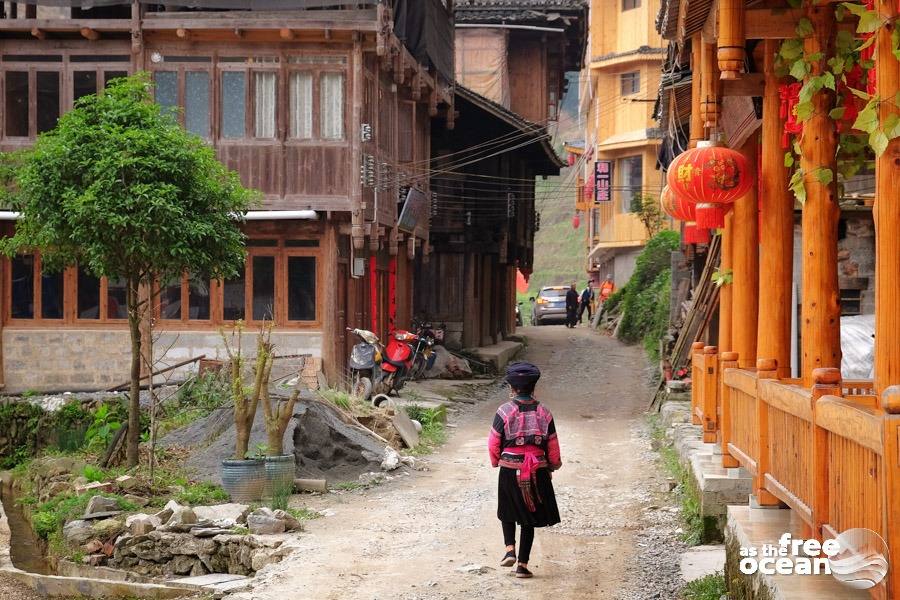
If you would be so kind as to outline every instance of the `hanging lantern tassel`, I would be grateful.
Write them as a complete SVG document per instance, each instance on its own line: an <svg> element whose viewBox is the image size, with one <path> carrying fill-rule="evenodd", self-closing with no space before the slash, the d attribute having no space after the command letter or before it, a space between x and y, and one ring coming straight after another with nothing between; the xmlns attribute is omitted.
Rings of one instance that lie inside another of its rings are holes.
<svg viewBox="0 0 900 600"><path fill-rule="evenodd" d="M686 222L683 230L684 240L683 240L685 244L708 244L710 241L710 230L699 226L697 223Z"/></svg>
<svg viewBox="0 0 900 600"><path fill-rule="evenodd" d="M698 203L696 206L696 222L699 227L707 229L718 229L725 227L725 215L730 205L717 204L715 203Z"/></svg>

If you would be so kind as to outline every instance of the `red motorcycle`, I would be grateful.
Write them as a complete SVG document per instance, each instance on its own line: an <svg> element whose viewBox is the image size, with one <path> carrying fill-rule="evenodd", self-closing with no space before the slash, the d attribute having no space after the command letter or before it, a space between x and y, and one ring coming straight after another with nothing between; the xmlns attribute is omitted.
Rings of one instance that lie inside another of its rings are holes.
<svg viewBox="0 0 900 600"><path fill-rule="evenodd" d="M400 390L410 378L432 359L431 351L434 341L430 335L419 335L403 330L396 330L391 333L386 348L374 333L366 330L347 328L363 340L352 348L349 364L350 370L353 377L352 392L358 399L368 399L371 395L390 394Z"/></svg>

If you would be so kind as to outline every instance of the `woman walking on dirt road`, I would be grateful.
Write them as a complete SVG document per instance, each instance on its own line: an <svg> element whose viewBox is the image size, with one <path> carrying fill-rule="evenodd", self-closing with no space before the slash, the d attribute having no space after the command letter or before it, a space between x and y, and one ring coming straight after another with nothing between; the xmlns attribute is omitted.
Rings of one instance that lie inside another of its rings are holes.
<svg viewBox="0 0 900 600"><path fill-rule="evenodd" d="M527 567L534 538L534 528L549 526L561 522L551 479L551 472L561 467L560 448L551 412L534 398L534 388L541 375L540 371L535 365L525 362L518 362L507 366L506 381L510 387L510 400L502 405L495 414L488 442L492 467L500 467L497 515L502 524L506 553L501 562L501 566L511 566L517 563L516 578L531 578L532 574ZM519 550L516 555L516 523L521 527Z"/></svg>

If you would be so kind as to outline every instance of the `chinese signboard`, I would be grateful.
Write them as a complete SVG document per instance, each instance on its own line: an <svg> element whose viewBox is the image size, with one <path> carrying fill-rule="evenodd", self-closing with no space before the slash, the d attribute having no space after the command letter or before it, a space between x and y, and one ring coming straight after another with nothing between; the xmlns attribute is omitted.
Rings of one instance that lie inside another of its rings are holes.
<svg viewBox="0 0 900 600"><path fill-rule="evenodd" d="M594 203L610 202L612 199L612 170L613 168L611 160L599 160L595 162L594 175Z"/></svg>

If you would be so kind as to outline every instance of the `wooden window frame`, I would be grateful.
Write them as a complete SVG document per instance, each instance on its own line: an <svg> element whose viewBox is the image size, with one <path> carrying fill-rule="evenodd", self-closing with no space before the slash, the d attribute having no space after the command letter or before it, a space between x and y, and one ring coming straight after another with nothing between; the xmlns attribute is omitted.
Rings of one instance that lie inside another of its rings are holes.
<svg viewBox="0 0 900 600"><path fill-rule="evenodd" d="M190 319L190 276L186 273L181 276L179 285L180 289L180 314L179 319L163 318L161 302L163 288L157 280L153 287L153 315L159 322L163 330L209 328L222 323L221 314L221 293L222 286L218 280L210 279L209 292L209 319Z"/></svg>
<svg viewBox="0 0 900 600"><path fill-rule="evenodd" d="M638 69L637 71L628 71L619 74L620 96L624 98L630 96L640 93L641 87L641 73ZM627 80L629 82L631 91L627 92L626 93L625 86ZM635 87L635 82L636 84L636 90Z"/></svg>
<svg viewBox="0 0 900 600"><path fill-rule="evenodd" d="M256 56L247 58L278 58L278 62L222 62L217 57L214 61L215 96L212 103L216 108L216 129L215 138L217 145L270 145L274 142L285 139L285 103L286 89L283 65L283 58L279 53L263 52ZM223 72L243 72L245 76L245 99L244 132L243 137L225 138L221 136L222 103L221 97L222 89L222 76ZM255 136L256 91L255 72L274 72L276 76L275 129L275 138L260 138Z"/></svg>
<svg viewBox="0 0 900 600"><path fill-rule="evenodd" d="M4 103L4 110L0 112L0 140L13 143L33 142L37 135L37 72L58 71L60 88L59 97L60 104L59 111L60 117L74 107L74 71L96 71L98 78L98 91L103 87L103 72L108 71L123 71L127 74L133 73L134 69L130 58L126 61L84 61L72 62L70 57L87 55L108 56L125 56L131 52L107 46L98 51L94 46L88 47L51 48L33 47L29 44L25 44L14 50L7 48L0 55L60 56L62 60L55 62L8 61L0 59L0 96ZM6 73L11 71L27 72L29 89L29 113L28 136L6 136L5 98L6 90Z"/></svg>
<svg viewBox="0 0 900 600"><path fill-rule="evenodd" d="M641 0L622 0L622 12L632 10L641 7Z"/></svg>
<svg viewBox="0 0 900 600"><path fill-rule="evenodd" d="M210 53L198 52L195 54L198 58L207 57L211 58L209 62L181 62L177 61L156 63L152 64L148 69L154 82L156 72L174 72L176 76L176 110L174 114L176 121L184 128L186 123L186 72L206 72L209 79L209 108L208 112L209 120L209 138L200 138L210 142L218 138L218 128L214 111L216 104L215 98L218 91L218 85L216 80L215 57Z"/></svg>

